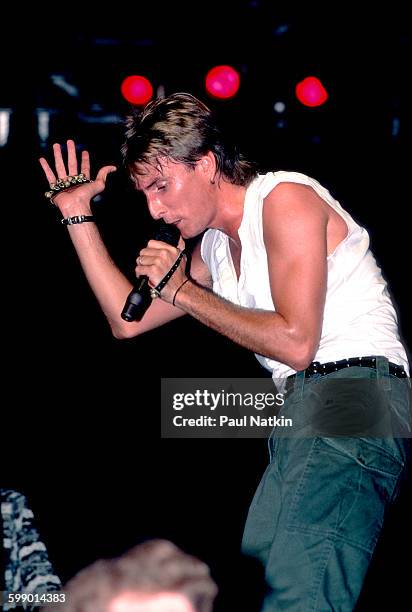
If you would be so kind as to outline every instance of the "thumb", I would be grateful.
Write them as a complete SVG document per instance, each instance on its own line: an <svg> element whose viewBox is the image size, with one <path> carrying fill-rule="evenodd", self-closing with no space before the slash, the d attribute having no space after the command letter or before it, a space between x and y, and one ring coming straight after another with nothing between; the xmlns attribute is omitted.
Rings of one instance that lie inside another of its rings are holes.
<svg viewBox="0 0 412 612"><path fill-rule="evenodd" d="M97 181L101 180L105 184L108 174L116 171L117 170L116 166L103 166L99 171L97 175L95 180Z"/></svg>
<svg viewBox="0 0 412 612"><path fill-rule="evenodd" d="M180 236L179 240L178 247L180 250L184 250L185 246L185 243L182 237Z"/></svg>

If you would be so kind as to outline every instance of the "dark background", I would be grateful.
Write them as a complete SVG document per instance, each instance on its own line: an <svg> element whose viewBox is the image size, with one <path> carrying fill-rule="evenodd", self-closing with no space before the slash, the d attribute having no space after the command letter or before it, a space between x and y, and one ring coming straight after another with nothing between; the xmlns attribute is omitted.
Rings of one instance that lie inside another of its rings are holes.
<svg viewBox="0 0 412 612"><path fill-rule="evenodd" d="M370 233L373 250L394 294L405 344L412 344L410 281L409 98L411 32L404 11L395 3L365 17L342 4L325 13L315 8L285 8L273 2L241 0L237 2L209 2L205 5L177 2L172 6L117 3L109 8L85 6L44 12L40 9L5 15L1 54L3 59L0 107L13 109L8 143L0 149L1 162L4 312L3 355L3 416L1 422L1 485L19 489L27 495L58 574L65 580L98 557L118 555L146 537L165 537L208 562L221 591L219 609L257 609L251 577L260 573L238 554L247 508L268 458L266 440L160 440L160 381L161 377L259 376L264 373L251 354L196 322L185 318L132 341L115 341L81 272L68 236L42 195L47 187L37 160L41 154L50 157L50 144L70 138L91 152L94 170L107 163L120 164L119 150L123 139L121 119L130 108L120 97L119 84L129 74L143 74L167 94L187 90L211 105L262 169L293 169L316 177ZM141 196L135 194L120 168L95 208L101 230L115 262L132 278L135 258L153 227ZM400 554L399 532L408 555L411 532L405 521L411 505L408 494L397 509L389 537L381 543L374 569L366 585L359 609L376 609L376 601L400 609L406 595L406 572L396 559ZM203 87L204 75L213 65L229 63L239 70L242 80L237 98L225 102L209 99ZM317 109L304 108L294 97L294 85L308 74L320 78L329 92L329 102ZM37 131L37 109L51 110L50 137L42 144ZM73 98L52 82L56 73L78 88L79 95ZM277 100L286 103L286 113L277 116L272 107Z"/></svg>

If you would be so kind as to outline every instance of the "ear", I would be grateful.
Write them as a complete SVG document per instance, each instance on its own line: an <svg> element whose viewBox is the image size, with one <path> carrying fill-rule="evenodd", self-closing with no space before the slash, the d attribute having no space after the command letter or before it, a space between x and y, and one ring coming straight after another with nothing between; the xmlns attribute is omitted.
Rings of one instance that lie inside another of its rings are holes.
<svg viewBox="0 0 412 612"><path fill-rule="evenodd" d="M208 153L201 157L198 162L199 168L204 175L210 182L214 182L216 173L216 160L214 154L209 150Z"/></svg>

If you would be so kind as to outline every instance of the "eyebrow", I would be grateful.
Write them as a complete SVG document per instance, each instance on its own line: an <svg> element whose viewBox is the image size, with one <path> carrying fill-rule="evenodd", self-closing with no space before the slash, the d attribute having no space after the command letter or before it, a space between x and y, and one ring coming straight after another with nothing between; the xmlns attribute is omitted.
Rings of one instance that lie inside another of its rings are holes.
<svg viewBox="0 0 412 612"><path fill-rule="evenodd" d="M140 186L141 191L142 190L146 190L153 186L157 181L159 179L155 178L157 179L154 179L151 183L146 186Z"/></svg>
<svg viewBox="0 0 412 612"><path fill-rule="evenodd" d="M139 190L145 190L149 189L157 182L165 179L166 177L163 175L159 176L157 176L152 182L145 186L139 186Z"/></svg>

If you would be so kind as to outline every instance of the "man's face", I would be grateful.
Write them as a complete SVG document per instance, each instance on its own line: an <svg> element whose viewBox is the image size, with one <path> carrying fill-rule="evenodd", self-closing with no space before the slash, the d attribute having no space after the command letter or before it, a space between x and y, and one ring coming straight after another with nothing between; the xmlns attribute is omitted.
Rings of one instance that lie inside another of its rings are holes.
<svg viewBox="0 0 412 612"><path fill-rule="evenodd" d="M187 598L181 594L164 592L155 594L131 593L126 592L116 597L109 605L107 612L195 612L194 608Z"/></svg>
<svg viewBox="0 0 412 612"><path fill-rule="evenodd" d="M215 213L212 192L210 188L210 180L204 164L199 163L192 169L181 163L176 163L169 160L163 160L161 166L144 165L139 167L139 171L145 174L134 174L133 179L138 190L142 190L146 197L151 216L157 220L163 219L167 223L172 223L176 225L184 238L190 238L198 235L211 226Z"/></svg>

